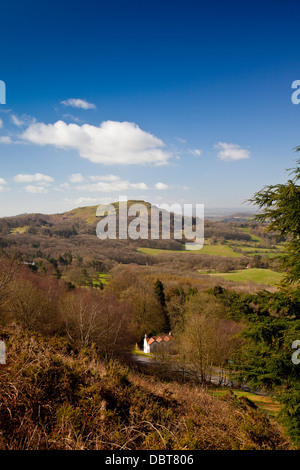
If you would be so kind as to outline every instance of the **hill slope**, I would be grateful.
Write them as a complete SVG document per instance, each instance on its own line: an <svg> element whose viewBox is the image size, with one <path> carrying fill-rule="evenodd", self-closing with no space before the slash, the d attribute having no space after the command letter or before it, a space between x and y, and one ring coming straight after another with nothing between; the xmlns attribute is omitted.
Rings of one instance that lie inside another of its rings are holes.
<svg viewBox="0 0 300 470"><path fill-rule="evenodd" d="M10 352L10 361L6 369L0 369L1 378L0 397L0 448L14 450L156 450L219 450L248 449L280 450L292 448L280 427L246 398L228 394L223 397L213 396L203 389L195 386L150 380L136 372L130 372L114 360L106 365L94 357L92 350L86 350L82 356L73 357L66 353L64 342L57 339L47 338L8 328L5 333L9 340L7 346Z"/></svg>

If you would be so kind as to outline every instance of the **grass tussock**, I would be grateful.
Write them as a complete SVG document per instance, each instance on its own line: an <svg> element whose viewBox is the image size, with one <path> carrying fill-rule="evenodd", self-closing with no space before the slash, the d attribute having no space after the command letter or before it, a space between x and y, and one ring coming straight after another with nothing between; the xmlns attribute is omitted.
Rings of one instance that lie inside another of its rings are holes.
<svg viewBox="0 0 300 470"><path fill-rule="evenodd" d="M69 350L66 341L57 338L46 339L36 334L25 333L18 329L9 328L5 332L9 359L7 365L0 368L0 449L5 450L98 450L102 449L117 450L147 450L164 449L169 450L254 449L279 450L291 447L281 428L262 411L246 398L229 393L221 397L213 396L200 387L184 384L166 383L130 370L114 360L106 364L98 359L92 348L82 350L76 355Z"/></svg>

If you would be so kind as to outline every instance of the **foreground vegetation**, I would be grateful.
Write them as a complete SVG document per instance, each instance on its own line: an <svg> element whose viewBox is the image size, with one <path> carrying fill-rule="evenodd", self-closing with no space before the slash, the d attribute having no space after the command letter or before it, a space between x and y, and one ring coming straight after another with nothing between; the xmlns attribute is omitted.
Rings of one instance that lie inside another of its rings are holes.
<svg viewBox="0 0 300 470"><path fill-rule="evenodd" d="M292 446L284 435L282 428L246 398L229 392L221 397L213 396L199 386L165 383L129 370L114 360L104 364L90 348L77 354L71 354L64 341L56 339L46 340L39 335L26 333L18 328L6 329L10 354L9 364L0 370L0 416L1 432L0 449L88 450L97 449L123 450L156 449L222 450L231 449L288 449Z"/></svg>
<svg viewBox="0 0 300 470"><path fill-rule="evenodd" d="M287 320L270 315L275 294L240 294L217 287L207 290L186 284L186 280L164 279L164 283L143 273L142 268L137 266L120 267L112 272L105 288L72 288L64 280L34 272L27 266L3 258L0 267L1 338L5 341L7 349L7 364L0 369L0 423L1 433L0 448L8 449L292 449L298 444L288 437L279 417L270 414L243 395L233 392L219 394L208 382L213 367L236 374L228 360L233 360L242 374L241 362L252 368L257 362L257 354L253 363L251 353L256 332L280 327L286 338L281 347L289 347L290 339L297 330L290 330ZM141 341L146 330L150 335L170 328L174 332L177 348L171 353L159 355L154 369L142 372L130 360L130 352L134 344ZM272 337L267 337L264 358L269 358L270 364L265 361L266 390L269 390L274 344ZM291 318L298 307L297 298L287 304L279 293L277 312ZM287 350L284 364L286 368L290 358ZM284 380L280 386L287 391ZM295 323L290 322L290 327L295 328ZM262 347L259 340L256 348ZM248 333L249 339L243 344Z"/></svg>

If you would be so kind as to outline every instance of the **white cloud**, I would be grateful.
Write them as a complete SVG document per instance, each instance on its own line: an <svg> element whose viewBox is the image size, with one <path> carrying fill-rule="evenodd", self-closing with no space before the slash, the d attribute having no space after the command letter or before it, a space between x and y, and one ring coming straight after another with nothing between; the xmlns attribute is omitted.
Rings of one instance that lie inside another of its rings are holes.
<svg viewBox="0 0 300 470"><path fill-rule="evenodd" d="M98 198L84 197L81 197L73 199L65 198L65 201L72 203L74 205L80 205L82 204L87 205L100 204L100 202ZM107 197L107 201L110 201L109 197L108 199Z"/></svg>
<svg viewBox="0 0 300 470"><path fill-rule="evenodd" d="M78 190L92 192L115 192L120 191L120 192L132 189L147 190L148 188L146 184L142 182L140 183L130 183L129 181L118 178L119 180L106 182L107 181L99 181L96 183L81 185L76 187Z"/></svg>
<svg viewBox="0 0 300 470"><path fill-rule="evenodd" d="M169 188L169 186L168 185L161 182L159 182L155 184L155 188L159 190L164 190Z"/></svg>
<svg viewBox="0 0 300 470"><path fill-rule="evenodd" d="M183 144L188 142L186 140L179 137L175 137L175 139L179 142Z"/></svg>
<svg viewBox="0 0 300 470"><path fill-rule="evenodd" d="M197 157L201 155L202 151L199 149L189 149L189 152L195 156Z"/></svg>
<svg viewBox="0 0 300 470"><path fill-rule="evenodd" d="M72 114L66 113L62 115L65 119L69 119L70 120L78 123L83 122L82 120L77 117L73 116Z"/></svg>
<svg viewBox="0 0 300 470"><path fill-rule="evenodd" d="M28 185L24 188L26 192L34 194L39 194L46 193L49 191L43 186Z"/></svg>
<svg viewBox="0 0 300 470"><path fill-rule="evenodd" d="M6 180L4 178L0 177L0 192L9 191L10 191L10 188L6 185L8 184Z"/></svg>
<svg viewBox="0 0 300 470"><path fill-rule="evenodd" d="M14 114L11 114L10 117L12 121L15 126L19 127L32 124L36 122L36 118L26 114L22 114L22 116L20 117Z"/></svg>
<svg viewBox="0 0 300 470"><path fill-rule="evenodd" d="M55 180L51 177L47 175L39 173L34 173L36 174L19 174L14 177L14 181L18 183L30 183L34 182L43 183L50 183L54 181Z"/></svg>
<svg viewBox="0 0 300 470"><path fill-rule="evenodd" d="M93 175L88 177L93 181L116 181L120 179L120 177L116 175L111 174L107 175Z"/></svg>
<svg viewBox="0 0 300 470"><path fill-rule="evenodd" d="M7 184L6 180L2 178L0 178L0 192L9 191L10 191L11 188L8 187Z"/></svg>
<svg viewBox="0 0 300 470"><path fill-rule="evenodd" d="M231 143L230 144L225 142L218 142L214 147L214 148L219 149L218 156L221 160L228 161L246 159L250 158L250 152L247 150L240 147L239 145Z"/></svg>
<svg viewBox="0 0 300 470"><path fill-rule="evenodd" d="M9 144L12 142L11 138L8 136L1 136L0 139L0 143Z"/></svg>
<svg viewBox="0 0 300 470"><path fill-rule="evenodd" d="M90 103L85 100L81 99L75 99L73 98L60 102L66 106L70 106L76 108L87 110L88 109L96 109L96 107L94 104Z"/></svg>
<svg viewBox="0 0 300 470"><path fill-rule="evenodd" d="M105 121L98 127L88 124L78 125L73 123L67 124L61 120L53 124L34 123L27 128L21 137L29 142L40 145L52 145L58 148L77 150L80 156L93 162L108 165L119 164L117 165L140 164L144 164L151 163L157 165L163 165L168 163L171 153L162 149L165 145L162 140L147 132L142 130L134 123L127 122Z"/></svg>
<svg viewBox="0 0 300 470"><path fill-rule="evenodd" d="M4 127L3 126L3 121L0 117L0 128Z"/></svg>
<svg viewBox="0 0 300 470"><path fill-rule="evenodd" d="M20 119L15 115L11 115L11 118L13 122L16 126L22 126L24 123L25 122Z"/></svg>
<svg viewBox="0 0 300 470"><path fill-rule="evenodd" d="M59 190L64 189L62 190L67 190L71 188L70 184L67 182L60 184L60 187L59 188L55 188L53 189Z"/></svg>
<svg viewBox="0 0 300 470"><path fill-rule="evenodd" d="M69 176L69 181L73 183L79 183L84 181L84 177L79 173L75 174L73 174Z"/></svg>

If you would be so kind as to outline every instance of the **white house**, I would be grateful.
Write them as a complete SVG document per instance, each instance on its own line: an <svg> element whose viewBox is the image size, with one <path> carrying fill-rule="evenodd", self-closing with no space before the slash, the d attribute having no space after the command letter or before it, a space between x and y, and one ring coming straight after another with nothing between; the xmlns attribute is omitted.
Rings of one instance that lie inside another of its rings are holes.
<svg viewBox="0 0 300 470"><path fill-rule="evenodd" d="M144 341L144 352L147 353L151 353L158 349L159 348L167 346L169 343L173 341L173 338L170 331L169 334L162 334L157 336L153 336L149 338L148 339L147 334L145 334Z"/></svg>
<svg viewBox="0 0 300 470"><path fill-rule="evenodd" d="M6 364L6 347L4 341L0 341L0 364Z"/></svg>

